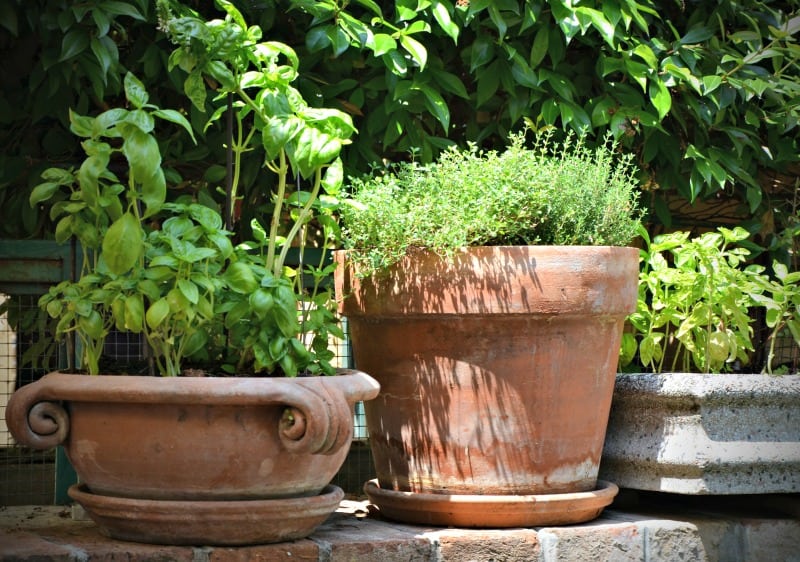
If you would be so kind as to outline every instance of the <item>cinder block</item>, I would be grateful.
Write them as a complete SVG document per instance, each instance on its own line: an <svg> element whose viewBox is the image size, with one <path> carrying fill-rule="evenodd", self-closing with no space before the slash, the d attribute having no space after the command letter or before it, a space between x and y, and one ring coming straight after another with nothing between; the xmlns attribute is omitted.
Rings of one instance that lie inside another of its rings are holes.
<svg viewBox="0 0 800 562"><path fill-rule="evenodd" d="M763 560L787 562L800 562L800 520L790 520L786 519L778 520L760 519L756 520L745 520L741 522L746 549L743 561L748 562L759 562Z"/></svg>

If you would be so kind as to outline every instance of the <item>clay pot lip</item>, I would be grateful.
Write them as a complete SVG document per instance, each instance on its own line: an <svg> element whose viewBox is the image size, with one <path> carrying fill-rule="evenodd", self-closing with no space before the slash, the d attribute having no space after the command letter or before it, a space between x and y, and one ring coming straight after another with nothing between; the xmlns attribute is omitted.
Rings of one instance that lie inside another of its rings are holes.
<svg viewBox="0 0 800 562"><path fill-rule="evenodd" d="M18 391L35 392L39 400L56 400L63 401L195 404L200 405L217 404L258 405L280 402L280 398L287 393L295 393L300 390L311 391L326 388L343 393L349 401L368 400L377 396L380 386L370 375L354 369L339 369L335 376L295 377L169 377L134 375L92 375L57 371L49 373Z"/></svg>
<svg viewBox="0 0 800 562"><path fill-rule="evenodd" d="M567 254L578 256L587 256L594 260L597 255L634 255L638 258L640 254L640 248L633 246L585 245L537 245L532 245L465 246L452 251L452 258L457 261L471 256L483 258L499 255L521 256L528 255L536 255L562 257ZM430 260L440 261L444 256L435 250L423 247L410 248L407 254L398 263L409 261ZM359 253L361 249L340 249L332 251L334 261L340 267L352 265L348 257Z"/></svg>
<svg viewBox="0 0 800 562"><path fill-rule="evenodd" d="M239 514L243 509L252 514L254 510L263 516L261 512L274 509L287 510L298 508L329 512L329 505L338 505L344 497L344 491L339 487L328 483L318 495L261 499L227 500L171 500L132 498L100 494L90 491L85 482L71 485L67 492L71 498L85 506L107 510L116 517L127 519L137 519L138 510L147 510L153 513L186 513L190 511L194 513L221 514L230 513Z"/></svg>
<svg viewBox="0 0 800 562"><path fill-rule="evenodd" d="M463 248L448 259L430 250L415 250L397 263L370 276L361 277L356 265L347 258L347 250L338 250L334 258L337 264L334 277L339 313L351 318L363 316L402 317L438 315L443 316L535 315L542 316L579 316L592 315L610 318L623 318L635 311L638 293L639 251L636 247L607 246L479 246Z"/></svg>

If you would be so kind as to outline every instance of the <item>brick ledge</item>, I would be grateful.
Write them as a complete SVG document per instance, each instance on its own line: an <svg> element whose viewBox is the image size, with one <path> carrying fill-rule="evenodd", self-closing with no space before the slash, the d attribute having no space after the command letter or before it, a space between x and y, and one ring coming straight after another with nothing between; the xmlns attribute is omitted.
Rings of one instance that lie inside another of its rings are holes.
<svg viewBox="0 0 800 562"><path fill-rule="evenodd" d="M668 562L681 560L739 562L765 560L800 561L800 494L764 496L686 497L626 491L598 520L579 525L530 529L474 530L410 526L384 520L365 502L343 501L339 510L309 538L289 543L235 548L221 547L175 547L147 545L112 540L102 536L92 522L72 520L69 508L54 506L0 507L0 560L25 562L42 561L95 561L126 560L133 562L168 560L193 562L298 561L338 562L343 561L381 561L481 562L498 561L553 562L557 560L604 560Z"/></svg>

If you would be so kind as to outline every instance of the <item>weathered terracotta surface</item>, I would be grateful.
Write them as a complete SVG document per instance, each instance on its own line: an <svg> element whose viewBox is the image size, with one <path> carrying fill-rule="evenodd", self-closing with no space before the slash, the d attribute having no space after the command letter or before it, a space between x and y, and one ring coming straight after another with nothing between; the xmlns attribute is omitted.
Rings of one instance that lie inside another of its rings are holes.
<svg viewBox="0 0 800 562"><path fill-rule="evenodd" d="M482 247L465 249L450 262L422 251L396 265L388 275L361 279L344 265L345 255L339 252L336 289L344 297L340 310L348 317L356 366L371 373L381 383L381 394L366 406L369 433L380 489L441 494L506 494L525 495L594 491L612 394L624 317L635 309L638 274L638 251L633 248L589 247Z"/></svg>
<svg viewBox="0 0 800 562"><path fill-rule="evenodd" d="M606 506L611 504L619 489L614 483L598 481L597 490L574 493L534 495L455 495L415 493L381 489L375 479L365 483L364 488L371 502L380 506L381 513L390 518L423 525L444 525L473 528L496 527L533 527L545 525L564 525L584 522L598 517Z"/></svg>
<svg viewBox="0 0 800 562"><path fill-rule="evenodd" d="M317 495L329 483L345 459L352 436L352 403L374 397L379 389L375 381L364 373L349 371L336 376L289 379L265 378L172 378L125 376L93 376L52 373L14 393L5 415L10 430L20 444L44 449L62 443L83 484L93 493L124 498L176 500L244 500ZM289 411L295 422L282 418Z"/></svg>

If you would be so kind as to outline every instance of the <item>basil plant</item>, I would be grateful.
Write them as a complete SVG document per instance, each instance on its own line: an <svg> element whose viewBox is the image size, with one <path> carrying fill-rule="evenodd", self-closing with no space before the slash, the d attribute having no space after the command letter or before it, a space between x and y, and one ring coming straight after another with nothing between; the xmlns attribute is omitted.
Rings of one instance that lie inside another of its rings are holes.
<svg viewBox="0 0 800 562"><path fill-rule="evenodd" d="M170 66L185 72L184 90L193 105L204 112L211 108L207 126L231 110L237 125L231 144L233 169L224 212L187 195L169 200L157 129L165 125L182 128L194 139L193 128L182 113L153 105L143 84L130 72L123 79L127 106L112 108L94 117L70 114L71 131L81 138L86 157L77 169L49 168L29 198L33 206L49 202L59 243L76 237L83 254L79 278L53 286L39 302L57 322L56 335L76 334L83 370L98 374L104 343L111 330L142 333L151 351L154 365L161 375L178 376L189 365L216 365L227 374L264 375L333 374L329 336L343 337L333 310L330 293L319 281L331 272L321 263L302 272L287 265L290 248L303 245L311 223L324 246L336 236L338 227L332 213L344 174L339 154L355 130L349 115L337 110L310 107L291 83L298 77L299 60L291 48L278 42L262 42L258 26L247 27L240 13L228 2L219 2L226 19L206 21L191 13L174 15L167 4L159 1L160 27L177 46L169 59ZM251 240L237 240L230 228L240 170L238 156L246 150L263 153L262 173L272 178L262 197L270 214L250 224ZM297 175L310 186L304 191L295 189Z"/></svg>

